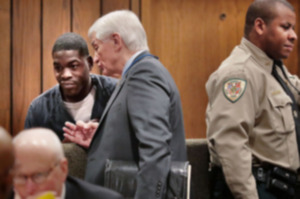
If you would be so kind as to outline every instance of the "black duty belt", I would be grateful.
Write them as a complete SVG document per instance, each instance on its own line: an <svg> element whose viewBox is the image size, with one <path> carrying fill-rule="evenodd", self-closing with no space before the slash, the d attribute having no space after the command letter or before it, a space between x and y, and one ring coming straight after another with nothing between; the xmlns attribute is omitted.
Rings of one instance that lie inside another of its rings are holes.
<svg viewBox="0 0 300 199"><path fill-rule="evenodd" d="M253 167L252 171L255 178L258 183L265 183L268 188L271 189L278 190L286 193L290 195L294 195L295 193L295 188L297 184L297 173L282 168L277 166L272 166L274 167Z"/></svg>

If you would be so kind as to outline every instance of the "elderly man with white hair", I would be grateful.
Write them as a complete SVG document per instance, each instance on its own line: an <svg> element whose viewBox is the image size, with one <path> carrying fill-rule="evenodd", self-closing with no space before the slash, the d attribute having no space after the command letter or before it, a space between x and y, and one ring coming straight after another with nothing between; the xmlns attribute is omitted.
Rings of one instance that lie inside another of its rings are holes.
<svg viewBox="0 0 300 199"><path fill-rule="evenodd" d="M62 145L58 137L52 130L41 128L36 128L34 129L24 130L17 135L13 140L13 144L15 148L15 153L16 159L14 169L14 187L16 198L26 199L44 192L52 192L57 197L61 199L81 199L85 198L92 199L122 199L123 197L117 193L108 189L98 186L90 184L79 179L68 176L68 162L64 155Z"/></svg>
<svg viewBox="0 0 300 199"><path fill-rule="evenodd" d="M104 75L112 76L116 74L123 75L108 102L100 120L99 126L93 137L89 133L81 138L73 124L67 124L65 137L88 148L88 158L85 179L90 182L100 185L104 185L104 170L107 159L116 160L134 161L138 168L136 180L137 184L134 199L141 199L164 198L167 185L167 179L172 161L186 161L187 158L181 101L178 89L171 75L158 59L149 52L145 30L138 18L133 12L126 10L119 10L107 14L96 20L89 30L89 37L95 51L94 61L102 70Z"/></svg>

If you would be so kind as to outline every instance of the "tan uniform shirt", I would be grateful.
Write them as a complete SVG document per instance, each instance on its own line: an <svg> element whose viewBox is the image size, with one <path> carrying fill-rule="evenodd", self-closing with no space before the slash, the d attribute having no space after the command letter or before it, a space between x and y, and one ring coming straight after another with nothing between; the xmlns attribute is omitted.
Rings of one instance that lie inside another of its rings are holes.
<svg viewBox="0 0 300 199"><path fill-rule="evenodd" d="M249 41L243 38L240 45L235 48L230 55L210 77L206 85L206 88L209 100L206 113L207 135L210 154L212 163L222 167L226 181L235 198L251 199L258 198L257 193L255 180L252 174L252 164L253 160L270 163L295 171L299 168L299 159L295 129L295 125L292 113L291 100L271 73L273 64L273 60L268 57L265 53L254 45ZM300 82L297 76L292 76L286 71L293 84L300 90ZM299 97L296 90L289 85L289 86L299 104ZM278 73L283 76L279 69Z"/></svg>

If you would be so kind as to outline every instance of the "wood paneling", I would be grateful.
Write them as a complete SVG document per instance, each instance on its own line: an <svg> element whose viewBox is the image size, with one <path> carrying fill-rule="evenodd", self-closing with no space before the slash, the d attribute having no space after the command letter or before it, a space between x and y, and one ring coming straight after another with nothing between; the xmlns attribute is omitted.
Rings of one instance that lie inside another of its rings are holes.
<svg viewBox="0 0 300 199"><path fill-rule="evenodd" d="M12 127L14 135L22 129L23 129L25 117L30 103L41 91L41 71L40 67L41 63L41 30L40 26L41 22L41 0L13 0L13 59L12 63L13 75L13 118L13 123Z"/></svg>
<svg viewBox="0 0 300 199"><path fill-rule="evenodd" d="M0 0L0 58L2 62L0 69L1 76L0 81L0 125L11 131L15 134L23 128L25 118L30 102L42 92L56 84L53 70L51 52L53 44L59 35L71 31L79 33L89 42L87 36L88 29L99 16L118 9L131 9L140 17L147 33L150 48L152 53L159 56L161 61L168 69L174 78L181 93L186 133L187 138L205 137L206 126L205 121L205 111L207 103L207 98L205 90L205 84L209 76L229 54L235 45L239 44L242 36L245 16L247 8L253 0L232 0L228 1L220 0L209 1L205 0ZM300 43L299 41L289 59L285 60L285 63L292 73L300 74L299 69ZM300 20L300 2L296 0L290 0L298 15L298 25ZM94 68L92 72L98 73L100 69ZM93 51L89 43L90 52L93 56ZM299 36L299 26L297 25L296 30Z"/></svg>
<svg viewBox="0 0 300 199"><path fill-rule="evenodd" d="M47 90L56 84L57 82L55 78L53 70L52 49L54 43L57 38L62 34L67 32L71 32L71 0L43 0L43 12L42 25L43 23L42 30L43 40L42 47L43 51L42 52L42 66L43 76L42 74L43 80L43 91Z"/></svg>
<svg viewBox="0 0 300 199"><path fill-rule="evenodd" d="M300 42L299 40L300 32L299 25L297 25L296 25L295 29L298 36L298 40L295 46L293 51L287 60L284 60L285 65L289 68L289 71L293 74L300 74L299 67L299 46ZM294 6L296 13L298 16L298 24L299 24L300 20L299 16L300 12L300 4L299 0L289 0L290 3Z"/></svg>
<svg viewBox="0 0 300 199"><path fill-rule="evenodd" d="M230 53L234 46L238 45L243 35L243 31L246 12L248 7L253 0L246 0L242 1L238 0L225 1L221 0L208 1L190 0L142 0L141 13L141 17L147 33L152 52L160 57L162 61L172 74L180 90L183 106L186 133L186 137L190 138L206 136L205 112L207 103L207 97L205 89L205 84L210 74L217 69L220 64ZM298 61L298 47L285 62L292 73L298 73L299 64ZM299 1L293 0L291 2L299 11Z"/></svg>
<svg viewBox="0 0 300 199"><path fill-rule="evenodd" d="M162 62L169 70L173 76L180 91L182 100L186 133L186 137L190 138L199 137L205 137L206 126L205 121L205 113L207 102L207 96L205 90L205 84L210 74L218 67L222 60L228 56L234 46L238 44L243 34L242 26L246 10L252 0L236 1L232 1L216 0L212 1L186 0L142 0L141 10L142 22L144 24L148 37L150 48L152 53L159 56Z"/></svg>
<svg viewBox="0 0 300 199"><path fill-rule="evenodd" d="M130 0L102 0L102 11L101 15L103 15L109 12L120 9L129 9L130 7Z"/></svg>
<svg viewBox="0 0 300 199"><path fill-rule="evenodd" d="M10 132L10 119L11 113L10 115L11 107L11 77L10 72L11 68L10 61L11 56L10 49L11 38L10 33L10 0L1 0L0 3L0 42L1 46L0 51L0 61L1 59L0 73L1 76L0 81L0 126L4 127L8 131Z"/></svg>
<svg viewBox="0 0 300 199"><path fill-rule="evenodd" d="M72 25L73 29L72 31L77 33L79 34L87 41L89 49L90 55L92 55L93 57L94 51L89 41L87 36L88 30L90 27L95 21L97 19L100 17L100 11L101 9L100 4L100 0L73 0L73 16ZM100 73L100 71L98 67L93 67L92 72L95 73Z"/></svg>
<svg viewBox="0 0 300 199"><path fill-rule="evenodd" d="M140 9L141 7L140 6L141 4L140 0L131 0L130 3L131 7L130 5L130 9L138 16L141 17Z"/></svg>

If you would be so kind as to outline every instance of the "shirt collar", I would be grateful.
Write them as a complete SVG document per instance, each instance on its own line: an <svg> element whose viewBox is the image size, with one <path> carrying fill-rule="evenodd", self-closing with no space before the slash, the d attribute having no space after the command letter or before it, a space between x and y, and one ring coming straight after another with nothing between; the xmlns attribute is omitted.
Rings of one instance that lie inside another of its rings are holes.
<svg viewBox="0 0 300 199"><path fill-rule="evenodd" d="M124 75L127 71L132 63L135 59L137 57L144 52L146 52L146 50L141 50L139 51L138 51L132 56L130 58L126 63L123 69L122 74L122 78Z"/></svg>
<svg viewBox="0 0 300 199"><path fill-rule="evenodd" d="M266 53L251 42L245 38L243 37L241 42L241 46L244 48L247 48L251 53L254 60L261 66L263 66L263 69L268 71L270 73L272 72L273 62L274 62Z"/></svg>
<svg viewBox="0 0 300 199"><path fill-rule="evenodd" d="M65 186L66 188L65 184L64 182L61 195L60 199L65 199L66 194L66 190Z"/></svg>

